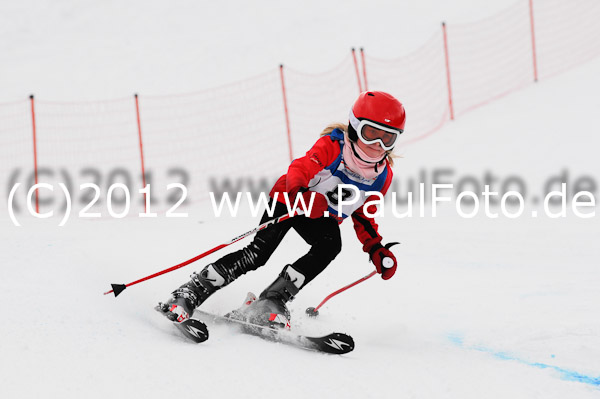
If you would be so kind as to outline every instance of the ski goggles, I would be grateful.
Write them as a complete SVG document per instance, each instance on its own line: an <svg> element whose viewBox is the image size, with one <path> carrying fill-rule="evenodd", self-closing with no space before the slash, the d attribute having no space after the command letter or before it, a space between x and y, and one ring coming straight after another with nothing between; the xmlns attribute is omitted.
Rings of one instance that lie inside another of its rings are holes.
<svg viewBox="0 0 600 399"><path fill-rule="evenodd" d="M352 126L356 131L359 139L364 143L370 145L370 144L379 143L384 150L388 151L394 148L396 140L403 130L399 129L395 129L364 119L359 121L351 112L350 117L350 121Z"/></svg>

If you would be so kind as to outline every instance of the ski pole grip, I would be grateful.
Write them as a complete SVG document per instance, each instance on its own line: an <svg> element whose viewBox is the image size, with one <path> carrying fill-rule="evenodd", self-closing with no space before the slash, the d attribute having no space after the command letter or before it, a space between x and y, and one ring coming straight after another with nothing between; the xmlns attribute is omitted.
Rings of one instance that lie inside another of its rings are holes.
<svg viewBox="0 0 600 399"><path fill-rule="evenodd" d="M394 260L389 257L385 257L382 261L382 266L386 268L392 268L394 265Z"/></svg>

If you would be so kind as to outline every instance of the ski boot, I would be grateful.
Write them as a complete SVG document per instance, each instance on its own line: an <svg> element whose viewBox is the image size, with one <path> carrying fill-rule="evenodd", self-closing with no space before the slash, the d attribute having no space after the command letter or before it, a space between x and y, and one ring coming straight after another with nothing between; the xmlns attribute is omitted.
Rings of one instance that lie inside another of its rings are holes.
<svg viewBox="0 0 600 399"><path fill-rule="evenodd" d="M174 322L180 323L188 319L192 316L194 310L216 291L225 285L225 280L215 269L213 264L210 264L199 273L192 273L191 280L172 292L172 297L164 303L160 302L156 308L160 312L170 320Z"/></svg>
<svg viewBox="0 0 600 399"><path fill-rule="evenodd" d="M256 324L276 329L290 329L290 322L291 316L285 302L291 301L298 292L305 279L303 275L291 267L291 265L287 265L274 282L261 293L258 300L251 302L246 308L241 311L248 323Z"/></svg>

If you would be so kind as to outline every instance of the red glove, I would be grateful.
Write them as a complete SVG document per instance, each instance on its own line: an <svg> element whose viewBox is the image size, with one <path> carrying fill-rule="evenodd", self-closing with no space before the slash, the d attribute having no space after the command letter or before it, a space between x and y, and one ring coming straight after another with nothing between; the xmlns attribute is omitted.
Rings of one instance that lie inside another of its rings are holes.
<svg viewBox="0 0 600 399"><path fill-rule="evenodd" d="M314 196L313 204L310 215L305 215L313 219L320 218L324 216L324 212L328 210L328 203L326 197L320 193L310 191L306 191L302 194L307 211L310 203L311 195L315 195Z"/></svg>
<svg viewBox="0 0 600 399"><path fill-rule="evenodd" d="M388 248L397 243L389 243L385 247L380 244L374 245L370 252L371 259L375 266L378 273L382 274L382 279L387 280L391 278L394 274L396 270L397 266L397 262L395 256Z"/></svg>

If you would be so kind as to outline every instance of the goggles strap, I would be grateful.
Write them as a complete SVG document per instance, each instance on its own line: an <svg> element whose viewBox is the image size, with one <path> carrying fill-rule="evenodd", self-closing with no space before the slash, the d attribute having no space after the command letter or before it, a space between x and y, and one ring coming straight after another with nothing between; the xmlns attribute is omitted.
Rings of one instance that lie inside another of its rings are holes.
<svg viewBox="0 0 600 399"><path fill-rule="evenodd" d="M349 120L351 125L355 130L359 134L360 134L359 130L359 126L360 122L356 117L351 108L349 115Z"/></svg>

